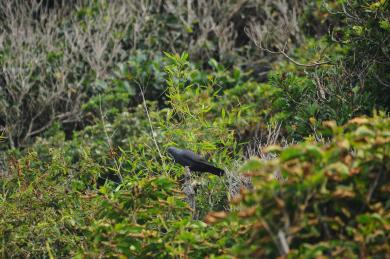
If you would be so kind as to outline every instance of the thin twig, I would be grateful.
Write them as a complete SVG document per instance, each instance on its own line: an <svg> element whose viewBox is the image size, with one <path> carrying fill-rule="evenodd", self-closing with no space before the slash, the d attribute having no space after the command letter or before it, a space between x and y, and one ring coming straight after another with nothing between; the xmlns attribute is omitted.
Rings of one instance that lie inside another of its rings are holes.
<svg viewBox="0 0 390 259"><path fill-rule="evenodd" d="M143 90L139 83L137 82L138 85L140 90L143 102L143 104L148 120L150 128L153 141L159 154L161 160L164 166L164 160L157 142L155 136L155 134L151 119L149 113L146 102Z"/></svg>
<svg viewBox="0 0 390 259"><path fill-rule="evenodd" d="M375 75L374 75L376 79L377 79L379 83L386 87L390 87L390 83L386 82L380 78L376 73Z"/></svg>
<svg viewBox="0 0 390 259"><path fill-rule="evenodd" d="M101 96L99 96L100 103L99 104L101 119L102 120L104 133L107 140L107 143L111 152L114 150L111 139L112 137L109 136L106 127L105 118L104 120L105 114L104 116L101 104ZM116 172L114 173L118 174L121 180L122 183L123 179L123 178L120 171L121 171L122 163L121 161L119 165L115 156L113 159L115 164L116 170Z"/></svg>
<svg viewBox="0 0 390 259"><path fill-rule="evenodd" d="M281 244L275 236L274 233L273 233L265 219L261 220L262 224L268 233L271 237L271 238L277 247L281 255L285 255L284 250L281 246Z"/></svg>
<svg viewBox="0 0 390 259"><path fill-rule="evenodd" d="M291 62L298 66L307 67L314 67L330 63L330 61L316 62L305 64L299 62L290 57L286 52L287 42L285 42L284 46L281 50L280 47L277 51L273 51L269 49L262 46L261 41L259 41L257 36L253 29L249 28L250 27L245 27L244 30L247 35L255 44L258 48L271 54L275 54L284 56L286 58Z"/></svg>
<svg viewBox="0 0 390 259"><path fill-rule="evenodd" d="M369 190L366 200L367 205L371 200L373 194L379 182L380 177L381 178L383 171L384 170L380 170L380 171L377 175L373 184Z"/></svg>

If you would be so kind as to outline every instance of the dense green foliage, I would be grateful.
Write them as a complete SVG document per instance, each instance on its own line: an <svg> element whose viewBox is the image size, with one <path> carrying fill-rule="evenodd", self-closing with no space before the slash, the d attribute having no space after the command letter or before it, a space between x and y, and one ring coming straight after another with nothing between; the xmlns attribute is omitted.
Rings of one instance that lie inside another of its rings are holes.
<svg viewBox="0 0 390 259"><path fill-rule="evenodd" d="M0 5L0 131L0 258L67 258L274 258L280 256L291 258L335 257L340 258L386 258L390 252L390 124L389 113L390 57L390 4L388 0L320 1L202 1L106 1L12 1ZM191 149L227 171L222 178L206 174L186 176L184 168L173 163L165 151L170 146ZM185 188L194 188L196 192L193 198L185 196Z"/></svg>
<svg viewBox="0 0 390 259"><path fill-rule="evenodd" d="M250 160L243 166L242 171L249 171L253 179L254 190L245 192L233 203L241 209L226 216L225 222L237 222L245 229L239 234L240 240L231 250L236 255L256 257L269 256L275 257L283 250L279 235L283 233L285 241L290 245L290 257L310 258L321 255L325 255L346 258L374 256L378 258L385 258L390 252L388 240L390 232L390 188L389 162L390 146L390 120L377 115L373 118L356 117L343 127L336 126L334 121L325 122L333 131L333 140L325 145L312 144L308 142L286 148L279 153L279 158L271 161ZM287 179L281 184L276 183L271 175L277 169ZM281 150L278 146L268 147L268 152L277 152ZM215 218L211 213L208 219L214 222Z"/></svg>

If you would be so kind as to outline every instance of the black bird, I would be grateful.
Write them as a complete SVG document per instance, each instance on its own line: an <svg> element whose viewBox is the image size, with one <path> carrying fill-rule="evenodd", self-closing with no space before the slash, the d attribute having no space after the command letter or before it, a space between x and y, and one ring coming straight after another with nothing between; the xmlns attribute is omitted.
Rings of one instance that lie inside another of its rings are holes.
<svg viewBox="0 0 390 259"><path fill-rule="evenodd" d="M203 172L208 172L218 176L222 176L225 172L221 169L214 166L203 158L189 150L180 149L173 147L168 147L167 151L173 158L175 162L187 167L192 171Z"/></svg>

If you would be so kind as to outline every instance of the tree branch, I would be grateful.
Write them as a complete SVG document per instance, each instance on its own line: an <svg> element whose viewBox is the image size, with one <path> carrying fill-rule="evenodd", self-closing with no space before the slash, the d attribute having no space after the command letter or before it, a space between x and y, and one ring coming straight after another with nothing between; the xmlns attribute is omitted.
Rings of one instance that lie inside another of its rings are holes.
<svg viewBox="0 0 390 259"><path fill-rule="evenodd" d="M256 40L259 38L254 29L248 28L250 27L245 27L244 31L251 40L255 43L256 47L257 47L263 51L273 54L281 55L288 59L291 62L298 66L307 67L315 67L330 63L330 61L319 61L307 64L301 63L297 61L292 58L286 53L287 43L286 41L282 49L279 48L277 51L274 51L264 47L261 42L261 40Z"/></svg>

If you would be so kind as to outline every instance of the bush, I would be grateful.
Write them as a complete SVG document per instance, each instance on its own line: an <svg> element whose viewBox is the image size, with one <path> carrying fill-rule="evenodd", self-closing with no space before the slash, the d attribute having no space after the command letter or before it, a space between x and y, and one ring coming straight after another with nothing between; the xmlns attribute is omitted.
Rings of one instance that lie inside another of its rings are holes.
<svg viewBox="0 0 390 259"><path fill-rule="evenodd" d="M222 217L224 224L241 226L241 231L232 234L237 242L230 248L228 253L236 256L253 257L275 256L288 254L291 258L309 258L318 256L359 257L373 256L384 257L390 252L390 247L386 241L390 232L389 224L390 220L389 207L390 165L389 161L390 138L390 120L381 114L372 118L358 117L351 120L342 128L331 121L325 123L331 128L334 135L333 140L327 144L318 144L304 143L288 147L280 152L279 158L272 161L250 160L241 169L253 178L254 191L244 191L233 201L236 210ZM211 212L206 218L207 222L218 224L221 216ZM280 171L285 179L280 185L273 177L274 171ZM278 152L279 147L269 147L268 152Z"/></svg>
<svg viewBox="0 0 390 259"><path fill-rule="evenodd" d="M207 255L216 250L217 246L210 243L208 239L216 233L207 229L205 223L191 220L190 208L182 199L176 182L169 178L161 176L153 178L135 179L127 182L120 191L113 193L105 193L102 189L103 195L97 199L98 205L98 213L94 216L96 220L90 227L86 228L86 234L87 238L82 245L82 249L77 257L81 258L88 257L101 257L105 258L120 257L167 258L189 256L199 258Z"/></svg>
<svg viewBox="0 0 390 259"><path fill-rule="evenodd" d="M0 127L5 129L6 142L1 148L13 147L0 154L0 251L3 257L127 257L158 258L189 257L193 258L262 257L386 257L390 250L386 241L389 235L389 155L390 120L383 112L372 117L352 117L372 113L375 107L387 108L388 50L388 1L330 1L296 2L254 0L246 1L105 1L32 1L20 3L15 0L0 3ZM220 178L206 173L191 177L183 176L184 168L173 163L164 151L169 146L192 149L226 171L226 177ZM265 160L253 158L244 164L239 175L236 169L248 154L259 156ZM197 190L188 206L184 190L190 187ZM263 51L256 51L248 36L252 37ZM243 30L249 20L254 23L248 29ZM162 55L162 49L174 53ZM265 79L270 66L273 71ZM328 36L328 24L333 28Z"/></svg>
<svg viewBox="0 0 390 259"><path fill-rule="evenodd" d="M339 125L345 123L350 119L358 115L371 113L370 107L373 107L373 102L368 93L360 93L358 87L352 87L339 77L338 73L338 69L333 67L323 69L311 72L307 71L305 76L299 76L294 73L274 74L270 76L270 84L278 89L274 97L273 107L274 115L271 120L281 122L286 130L288 138L294 140L299 140L310 135L314 135L318 139L326 136L322 126L322 122L328 120L335 120Z"/></svg>
<svg viewBox="0 0 390 259"><path fill-rule="evenodd" d="M389 1L354 1L343 4L343 8L338 13L343 19L343 27L338 28L342 35L341 38L348 50L345 60L346 73L355 80L355 84L363 88L362 91L371 93L375 100L377 106L389 109L389 93L390 79L389 75L390 69L390 50L389 46L390 24L390 5Z"/></svg>
<svg viewBox="0 0 390 259"><path fill-rule="evenodd" d="M50 155L50 163L40 161L37 154L32 152L21 159L10 158L7 174L2 174L0 180L0 224L1 246L0 250L3 257L46 257L50 256L61 257L67 257L75 253L79 244L84 238L82 226L88 225L90 221L89 212L92 204L84 202L79 191L81 182L74 176L78 174L70 168L69 162L62 158L61 151L53 150Z"/></svg>
<svg viewBox="0 0 390 259"><path fill-rule="evenodd" d="M159 99L165 89L158 66L161 65L157 54L147 56L156 56L156 61L148 62L139 53L157 53L162 50L178 52L189 51L194 60L202 66L208 67L207 61L213 57L228 66L233 65L253 70L262 56L258 55L243 31L246 20L266 20L271 14L269 8L275 11L272 16L283 17L283 10L260 0L238 2L229 0L208 2L203 1L177 5L175 1L152 3L133 1L117 1L113 3L104 0L61 3L34 1L20 3L16 0L2 3L0 17L1 36L0 41L0 63L2 67L0 74L0 82L3 86L0 90L0 125L5 128L10 147L24 147L31 144L33 138L41 134L56 122L62 123L69 137L75 128L84 127L88 122L81 107L90 100L86 107L95 110L101 102L99 94L105 94L113 116L118 108L130 107L140 102L135 97L141 83L142 87L147 87L149 79L153 81L145 96L151 99ZM256 8L265 11L253 13L247 10ZM112 98L119 98L119 104L113 104ZM260 63L267 64L267 58ZM232 15L221 15L226 12ZM262 71L260 76L265 77Z"/></svg>
<svg viewBox="0 0 390 259"><path fill-rule="evenodd" d="M282 121L290 137L297 139L311 135L321 135L320 129L322 121L330 119L336 120L338 124L343 124L352 117L370 113L376 108L388 109L388 67L388 39L389 1L350 1L346 3L337 1L314 1L304 8L300 26L306 32L305 37L301 37L298 47L292 46L293 38L291 34L290 23L278 23L276 30L280 33L275 33L260 29L261 25L252 22L247 32L260 51L287 58L285 62L274 62L274 68L270 80L272 85L281 89L276 98L276 114L273 120Z"/></svg>

